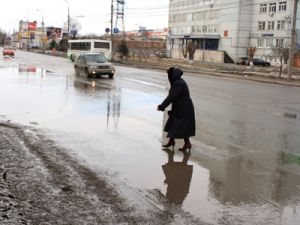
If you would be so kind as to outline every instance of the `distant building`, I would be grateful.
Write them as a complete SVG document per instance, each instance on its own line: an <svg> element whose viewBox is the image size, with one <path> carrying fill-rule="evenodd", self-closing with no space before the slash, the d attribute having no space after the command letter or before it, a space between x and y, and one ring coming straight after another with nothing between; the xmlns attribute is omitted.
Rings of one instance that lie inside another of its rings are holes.
<svg viewBox="0 0 300 225"><path fill-rule="evenodd" d="M290 42L290 26L292 11L292 0L238 0L236 1L226 0L169 0L169 49L173 58L183 58L182 49L186 45L191 42L195 45L198 50L211 50L224 52L235 61L240 57L245 57L247 54L247 48L251 46L257 47L256 56L266 58L270 55L272 46L288 45ZM297 22L297 29L300 25Z"/></svg>
<svg viewBox="0 0 300 225"><path fill-rule="evenodd" d="M128 37L130 39L159 39L166 40L168 33L168 28L156 29L146 29L145 27L141 27L137 30L129 31L126 32L126 37Z"/></svg>

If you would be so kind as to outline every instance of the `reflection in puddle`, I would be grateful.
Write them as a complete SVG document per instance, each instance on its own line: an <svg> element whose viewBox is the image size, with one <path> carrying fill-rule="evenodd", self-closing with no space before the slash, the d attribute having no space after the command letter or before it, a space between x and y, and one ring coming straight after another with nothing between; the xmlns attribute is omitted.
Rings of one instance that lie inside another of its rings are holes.
<svg viewBox="0 0 300 225"><path fill-rule="evenodd" d="M115 88L110 84L112 83L103 83L99 80L74 80L74 87L78 90L82 90L86 93L92 93L96 94L97 92L99 93L103 93L103 92L107 95L102 97L106 98L106 122L107 128L112 121L113 127L117 128L121 112L121 88Z"/></svg>
<svg viewBox="0 0 300 225"><path fill-rule="evenodd" d="M190 156L190 152L185 152L182 161L174 161L174 151L172 151L167 149L165 150L168 154L168 162L162 166L163 171L165 175L165 179L164 183L168 186L167 187L166 197L170 203L173 203L177 205L182 205L183 202L189 192L190 185L192 177L193 169L193 165L188 165L188 160Z"/></svg>
<svg viewBox="0 0 300 225"><path fill-rule="evenodd" d="M24 74L28 75L29 74L35 75L39 75L43 77L45 74L46 76L47 70L43 68L38 68L34 66L30 66L25 64L19 64L18 71L20 75Z"/></svg>

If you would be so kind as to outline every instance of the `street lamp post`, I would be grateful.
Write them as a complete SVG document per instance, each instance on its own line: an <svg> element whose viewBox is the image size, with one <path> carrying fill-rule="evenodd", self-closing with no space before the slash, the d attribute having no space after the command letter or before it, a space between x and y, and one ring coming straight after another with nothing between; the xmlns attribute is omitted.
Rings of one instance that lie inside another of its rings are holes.
<svg viewBox="0 0 300 225"><path fill-rule="evenodd" d="M29 19L28 17L27 24L27 51L30 51L30 24Z"/></svg>
<svg viewBox="0 0 300 225"><path fill-rule="evenodd" d="M294 64L294 56L295 50L294 50L296 42L296 28L297 16L297 12L298 0L293 0L293 6L291 26L291 31L290 48L289 55L288 72L288 80L291 80L292 76L292 68Z"/></svg>
<svg viewBox="0 0 300 225"><path fill-rule="evenodd" d="M70 31L70 12L69 1L68 0L64 0L68 5L68 12L67 27L67 38L69 41Z"/></svg>
<svg viewBox="0 0 300 225"><path fill-rule="evenodd" d="M42 45L43 53L45 53L45 32L44 21L44 17L42 11L38 9L35 9L42 14L42 39L41 37L42 41Z"/></svg>

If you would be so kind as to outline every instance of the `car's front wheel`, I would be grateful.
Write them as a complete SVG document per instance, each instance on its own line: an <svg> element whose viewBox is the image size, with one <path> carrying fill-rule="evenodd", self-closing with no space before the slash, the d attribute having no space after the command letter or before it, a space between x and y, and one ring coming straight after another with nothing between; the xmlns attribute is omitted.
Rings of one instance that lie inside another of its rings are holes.
<svg viewBox="0 0 300 225"><path fill-rule="evenodd" d="M109 74L108 77L109 75L109 79L113 79L114 74Z"/></svg>
<svg viewBox="0 0 300 225"><path fill-rule="evenodd" d="M90 75L88 69L86 67L85 72L86 78L90 78Z"/></svg>
<svg viewBox="0 0 300 225"><path fill-rule="evenodd" d="M70 58L73 63L75 61L75 57L72 53L70 57Z"/></svg>

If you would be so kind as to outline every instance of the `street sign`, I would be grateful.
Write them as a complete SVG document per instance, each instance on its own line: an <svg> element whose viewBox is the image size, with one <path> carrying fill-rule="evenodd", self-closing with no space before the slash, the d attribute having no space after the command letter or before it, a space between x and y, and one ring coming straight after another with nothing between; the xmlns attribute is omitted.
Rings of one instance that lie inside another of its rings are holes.
<svg viewBox="0 0 300 225"><path fill-rule="evenodd" d="M109 33L110 31L109 27L108 29L107 27L105 30L106 33Z"/></svg>
<svg viewBox="0 0 300 225"><path fill-rule="evenodd" d="M113 31L113 33L119 33L119 29L118 28L114 28Z"/></svg>
<svg viewBox="0 0 300 225"><path fill-rule="evenodd" d="M77 30L72 30L69 32L73 35L77 35Z"/></svg>

